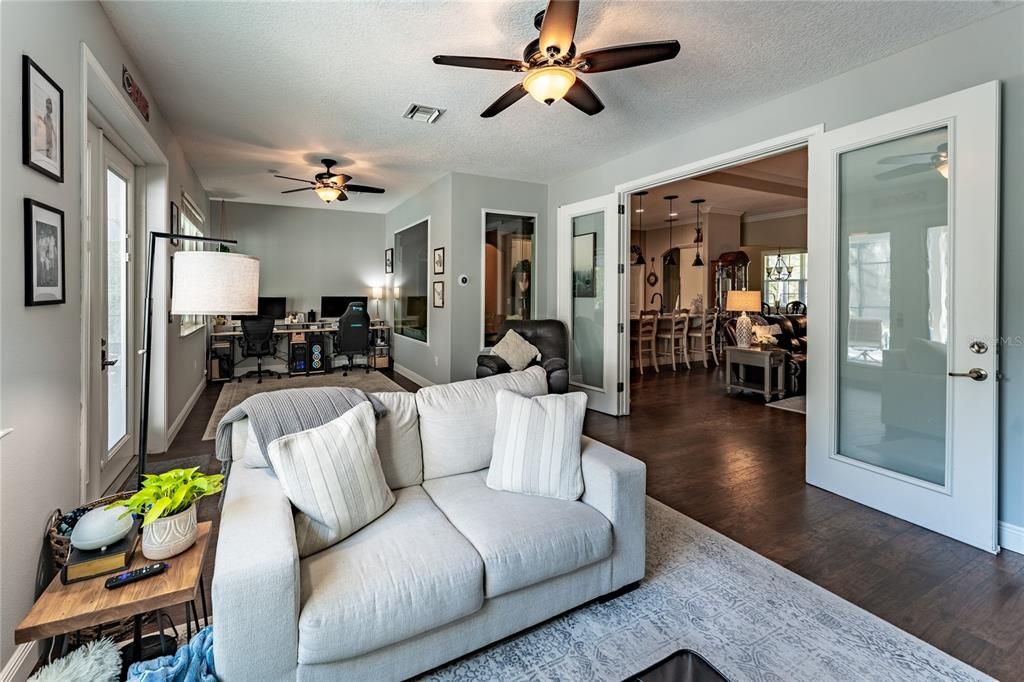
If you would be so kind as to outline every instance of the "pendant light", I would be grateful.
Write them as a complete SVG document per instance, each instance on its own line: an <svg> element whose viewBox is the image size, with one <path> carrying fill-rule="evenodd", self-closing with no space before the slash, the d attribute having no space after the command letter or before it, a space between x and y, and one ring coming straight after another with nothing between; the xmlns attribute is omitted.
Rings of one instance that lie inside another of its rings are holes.
<svg viewBox="0 0 1024 682"><path fill-rule="evenodd" d="M767 269L766 276L769 281L787 281L792 277L793 266L787 265L782 256L781 247L779 247L776 261L773 267Z"/></svg>
<svg viewBox="0 0 1024 682"><path fill-rule="evenodd" d="M643 230L643 215L644 211L642 201L644 196L649 193L646 191L639 191L634 194L639 198L639 207L636 211L639 216L640 245L639 243L640 249L633 264L640 266L645 266L646 262L643 254L644 250L644 244L645 240Z"/></svg>
<svg viewBox="0 0 1024 682"><path fill-rule="evenodd" d="M691 203L695 206L697 222L696 223L696 234L693 242L697 244L696 254L692 264L693 267L703 267L704 263L701 257L701 245L703 242L703 228L701 222L701 206L706 200L702 198L691 200Z"/></svg>
<svg viewBox="0 0 1024 682"><path fill-rule="evenodd" d="M677 215L673 208L673 201L678 198L678 195L668 195L663 198L669 202L669 216L668 220L670 233L669 238L669 247L664 260L665 265L673 266L678 265L674 254L673 245L674 245L673 232L674 221Z"/></svg>

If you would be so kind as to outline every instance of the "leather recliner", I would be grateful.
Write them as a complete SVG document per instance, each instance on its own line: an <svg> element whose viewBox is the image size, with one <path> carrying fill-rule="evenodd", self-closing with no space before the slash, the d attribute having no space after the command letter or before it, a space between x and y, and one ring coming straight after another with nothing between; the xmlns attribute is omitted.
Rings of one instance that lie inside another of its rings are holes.
<svg viewBox="0 0 1024 682"><path fill-rule="evenodd" d="M537 347L541 355L540 360L533 361L531 365L541 365L547 373L549 392L560 394L567 393L569 384L568 365L568 334L565 324L558 320L547 319L545 320L505 320L499 327L496 343L502 339L509 330L513 329L527 341ZM477 357L476 377L481 378L512 371L509 365L497 355L482 354Z"/></svg>

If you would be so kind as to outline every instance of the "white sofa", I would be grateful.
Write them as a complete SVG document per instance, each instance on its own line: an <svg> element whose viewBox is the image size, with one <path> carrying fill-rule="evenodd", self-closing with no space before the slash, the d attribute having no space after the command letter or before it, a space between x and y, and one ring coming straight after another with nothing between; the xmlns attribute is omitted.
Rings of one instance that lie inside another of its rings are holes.
<svg viewBox="0 0 1024 682"><path fill-rule="evenodd" d="M235 462L225 494L213 581L216 669L223 680L400 680L422 673L599 597L633 586L645 573L645 464L584 436L582 458L585 492L581 500L571 502L491 490L485 483L496 416L494 395L500 387L535 396L548 390L544 371L535 369L423 389L416 393L375 393L389 411L378 423L378 449L388 484L395 490L396 504L380 518L333 547L301 560L297 553L291 506L271 470L244 465L248 424L236 423L232 438Z"/></svg>

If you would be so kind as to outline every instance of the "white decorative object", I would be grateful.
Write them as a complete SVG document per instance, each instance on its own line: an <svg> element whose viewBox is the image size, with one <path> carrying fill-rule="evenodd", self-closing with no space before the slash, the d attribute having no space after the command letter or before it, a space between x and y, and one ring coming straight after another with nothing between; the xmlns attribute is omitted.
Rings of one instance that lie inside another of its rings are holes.
<svg viewBox="0 0 1024 682"><path fill-rule="evenodd" d="M730 312L740 312L741 316L736 321L736 341L737 347L745 349L750 347L752 336L752 322L746 313L760 311L761 307L761 295L759 291L732 290L727 293L726 310Z"/></svg>
<svg viewBox="0 0 1024 682"><path fill-rule="evenodd" d="M781 334L781 329L779 325L753 325L752 328L755 342L759 345L776 345L777 341L776 334Z"/></svg>
<svg viewBox="0 0 1024 682"><path fill-rule="evenodd" d="M108 509L100 507L89 511L79 519L71 533L71 544L76 548L82 550L91 550L102 549L122 539L131 529L133 522L131 514L126 514L123 507Z"/></svg>
<svg viewBox="0 0 1024 682"><path fill-rule="evenodd" d="M172 557L185 551L194 544L197 536L197 528L196 505L192 504L187 510L171 516L159 518L147 525L143 526L142 533L142 547L143 555L148 559L156 561Z"/></svg>
<svg viewBox="0 0 1024 682"><path fill-rule="evenodd" d="M752 333L752 322L744 311L736 321L736 337L737 347L746 349L751 347Z"/></svg>
<svg viewBox="0 0 1024 682"><path fill-rule="evenodd" d="M691 301L691 313L698 313L702 312L703 306L703 294L697 294Z"/></svg>

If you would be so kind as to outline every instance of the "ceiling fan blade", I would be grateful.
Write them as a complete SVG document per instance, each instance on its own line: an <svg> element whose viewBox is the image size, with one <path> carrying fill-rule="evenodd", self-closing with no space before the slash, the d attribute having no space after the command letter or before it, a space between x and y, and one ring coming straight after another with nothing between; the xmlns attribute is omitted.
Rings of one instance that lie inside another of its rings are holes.
<svg viewBox="0 0 1024 682"><path fill-rule="evenodd" d="M281 192L283 194L292 193L301 191L312 190L315 188L313 187L301 187L303 188L291 189L293 190L288 190Z"/></svg>
<svg viewBox="0 0 1024 682"><path fill-rule="evenodd" d="M875 175L875 178L881 180L889 180L934 170L934 166L929 163L918 163L911 164L897 168Z"/></svg>
<svg viewBox="0 0 1024 682"><path fill-rule="evenodd" d="M514 86L503 94L482 113L480 117L487 118L495 116L516 102L528 93L520 82Z"/></svg>
<svg viewBox="0 0 1024 682"><path fill-rule="evenodd" d="M539 47L542 54L548 56L549 47L558 50L554 56L566 55L570 50L573 41L577 23L579 4L578 0L550 0L546 9L540 31Z"/></svg>
<svg viewBox="0 0 1024 682"><path fill-rule="evenodd" d="M274 177L284 179L291 180L299 182L306 182L310 184L316 184L315 182L307 179L303 179L286 176L278 175L274 175Z"/></svg>
<svg viewBox="0 0 1024 682"><path fill-rule="evenodd" d="M347 184L343 185L346 192L368 193L381 194L385 192L386 189L369 186L354 184Z"/></svg>
<svg viewBox="0 0 1024 682"><path fill-rule="evenodd" d="M332 174L331 179L335 182L339 184L344 185L349 182L353 178L346 174Z"/></svg>
<svg viewBox="0 0 1024 682"><path fill-rule="evenodd" d="M604 105L591 88L578 77L575 82L564 97L565 101L588 115L592 116L600 112L605 108Z"/></svg>
<svg viewBox="0 0 1024 682"><path fill-rule="evenodd" d="M432 58L435 64L469 68L508 71L517 72L523 70L524 66L523 62L518 60L482 57L439 55Z"/></svg>
<svg viewBox="0 0 1024 682"><path fill-rule="evenodd" d="M586 73L598 73L639 66L675 58L680 53L680 43L675 40L639 43L599 49L586 52L579 56L579 61L585 63L580 70Z"/></svg>
<svg viewBox="0 0 1024 682"><path fill-rule="evenodd" d="M335 200L336 201L346 201L348 200L348 196L343 190Z"/></svg>
<svg viewBox="0 0 1024 682"><path fill-rule="evenodd" d="M935 153L933 152L924 152L920 153L914 153L890 156L881 159L876 163L885 165L904 164L914 161L923 162L930 162Z"/></svg>

